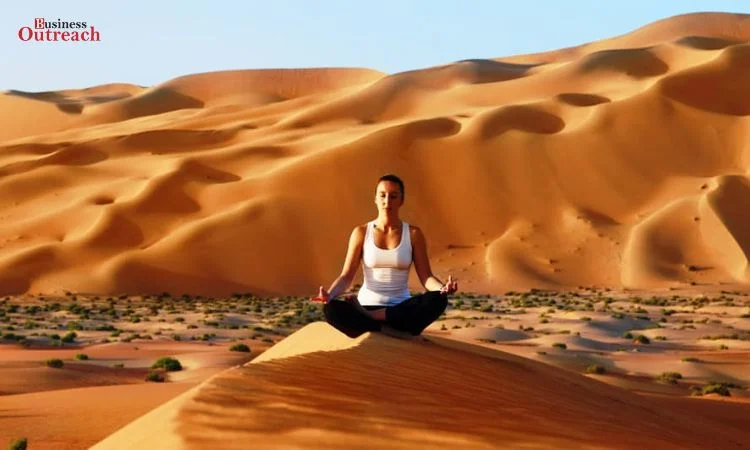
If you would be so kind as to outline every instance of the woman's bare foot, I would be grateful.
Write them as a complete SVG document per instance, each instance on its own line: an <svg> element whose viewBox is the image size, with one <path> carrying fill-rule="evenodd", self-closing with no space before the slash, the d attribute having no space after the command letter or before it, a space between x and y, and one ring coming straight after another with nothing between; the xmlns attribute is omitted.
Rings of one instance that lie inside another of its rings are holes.
<svg viewBox="0 0 750 450"><path fill-rule="evenodd" d="M343 299L349 302L362 312L366 314L376 320L381 321L386 321L385 312L385 308L374 310L369 310L363 307L359 302L356 296L348 296Z"/></svg>
<svg viewBox="0 0 750 450"><path fill-rule="evenodd" d="M367 311L372 318L378 321L385 322L386 320L386 311L385 307L380 309L372 310L367 310Z"/></svg>

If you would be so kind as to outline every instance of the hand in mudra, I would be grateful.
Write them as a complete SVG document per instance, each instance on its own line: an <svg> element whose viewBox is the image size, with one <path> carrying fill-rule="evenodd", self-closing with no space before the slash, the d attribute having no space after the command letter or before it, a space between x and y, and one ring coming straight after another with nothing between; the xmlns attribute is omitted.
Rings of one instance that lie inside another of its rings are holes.
<svg viewBox="0 0 750 450"><path fill-rule="evenodd" d="M440 293L449 295L454 293L456 292L458 288L458 284L457 280L454 280L452 276L449 276L448 279L447 283L440 289Z"/></svg>
<svg viewBox="0 0 750 450"><path fill-rule="evenodd" d="M317 297L312 298L311 301L316 302L322 303L326 303L330 300L330 296L328 292L322 286L319 287L319 292L317 296Z"/></svg>

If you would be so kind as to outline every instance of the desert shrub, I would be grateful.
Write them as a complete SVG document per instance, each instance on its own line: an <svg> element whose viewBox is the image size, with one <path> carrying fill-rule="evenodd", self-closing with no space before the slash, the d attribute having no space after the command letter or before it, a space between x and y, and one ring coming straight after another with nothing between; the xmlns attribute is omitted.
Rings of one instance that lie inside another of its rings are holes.
<svg viewBox="0 0 750 450"><path fill-rule="evenodd" d="M702 394L706 395L707 394L715 393L724 396L731 396L730 392L729 392L727 384L723 383L716 383L707 385L702 388Z"/></svg>
<svg viewBox="0 0 750 450"><path fill-rule="evenodd" d="M664 336L659 335L654 338L656 340L665 341L668 339Z"/></svg>
<svg viewBox="0 0 750 450"><path fill-rule="evenodd" d="M8 447L9 450L26 450L27 448L27 438L24 437L16 440L10 443Z"/></svg>
<svg viewBox="0 0 750 450"><path fill-rule="evenodd" d="M592 364L594 365L589 365L586 369L586 373L597 374L601 374L605 373L605 369L603 366L596 364Z"/></svg>
<svg viewBox="0 0 750 450"><path fill-rule="evenodd" d="M54 368L61 368L65 365L61 359L50 359L46 361L46 365L49 367Z"/></svg>
<svg viewBox="0 0 750 450"><path fill-rule="evenodd" d="M76 354L75 358L78 360L87 360L89 359L88 355L84 354Z"/></svg>
<svg viewBox="0 0 750 450"><path fill-rule="evenodd" d="M242 343L238 343L231 346L229 350L231 351L240 352L250 352L250 348L247 345Z"/></svg>
<svg viewBox="0 0 750 450"><path fill-rule="evenodd" d="M61 341L65 343L71 343L75 341L75 338L79 335L73 331L71 331L67 333L62 337Z"/></svg>
<svg viewBox="0 0 750 450"><path fill-rule="evenodd" d="M150 382L163 382L166 380L165 379L164 375L158 372L150 372L145 376L145 381Z"/></svg>
<svg viewBox="0 0 750 450"><path fill-rule="evenodd" d="M170 357L162 357L152 364L151 369L156 369L161 368L167 371L179 371L183 369L180 363L177 359Z"/></svg>
<svg viewBox="0 0 750 450"><path fill-rule="evenodd" d="M650 340L645 336L643 335L639 335L634 338L635 343L636 342L642 344L650 344Z"/></svg>
<svg viewBox="0 0 750 450"><path fill-rule="evenodd" d="M124 368L124 363L116 363L112 365L112 368Z"/></svg>
<svg viewBox="0 0 750 450"><path fill-rule="evenodd" d="M680 361L687 362L697 362L695 363L701 362L701 360L697 358L693 357L685 357Z"/></svg>
<svg viewBox="0 0 750 450"><path fill-rule="evenodd" d="M626 339L633 339L633 334L630 332L626 332L624 333L623 333L622 337Z"/></svg>
<svg viewBox="0 0 750 450"><path fill-rule="evenodd" d="M664 383L675 384L676 384L678 379L682 379L682 375L680 373L676 372L662 372L657 378L657 380Z"/></svg>
<svg viewBox="0 0 750 450"><path fill-rule="evenodd" d="M552 344L553 349L554 348L559 348L564 350L567 349L567 345L564 343L556 342Z"/></svg>

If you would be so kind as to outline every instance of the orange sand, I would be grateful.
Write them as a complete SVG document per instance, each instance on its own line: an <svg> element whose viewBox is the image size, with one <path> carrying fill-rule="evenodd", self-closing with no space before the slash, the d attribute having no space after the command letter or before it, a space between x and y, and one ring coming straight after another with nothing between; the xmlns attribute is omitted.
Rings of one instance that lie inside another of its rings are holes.
<svg viewBox="0 0 750 450"><path fill-rule="evenodd" d="M97 444L93 449L158 448L168 449L235 448L318 448L444 448L481 449L504 448L569 448L602 449L659 448L666 449L742 448L750 421L750 403L734 404L719 417L712 415L713 407L699 408L712 400L669 400L644 397L576 374L502 352L433 337L404 341L371 332L352 340L322 322L307 325L247 365L224 372L139 419ZM729 424L721 419L731 415Z"/></svg>
<svg viewBox="0 0 750 450"><path fill-rule="evenodd" d="M307 294L339 273L351 228L376 214L371 201L376 178L386 172L400 173L408 185L403 218L424 228L437 274L456 276L464 289L499 293L511 288L590 285L651 288L693 283L747 284L750 246L750 149L748 145L750 17L732 14L697 14L669 18L616 38L544 54L466 61L390 75L367 69L291 69L218 72L184 76L150 88L119 84L47 93L7 92L0 97L0 117L7 125L0 132L0 292L162 292L216 294L248 291L261 295Z"/></svg>
<svg viewBox="0 0 750 450"><path fill-rule="evenodd" d="M747 290L750 280L750 15L694 14L662 20L622 36L548 53L459 62L390 75L367 69L246 70L187 75L152 87L116 84L45 93L9 91L0 96L0 294L73 292L206 294L309 295L339 274L351 228L373 217L374 180L388 171L402 175L408 188L402 218L424 229L435 274L459 278L461 290L496 293L533 287L605 286L632 289L707 288L718 285ZM561 341L580 353L609 349L621 331L613 320L596 329L577 321L583 335L528 338L515 328L441 333L432 326L430 340L406 342L369 334L352 342L320 324L312 324L248 365L222 372L232 361L184 357L196 367L164 385L142 384L139 369L117 373L90 365L72 365L64 378L32 363L48 356L20 350L0 356L0 428L3 440L27 434L36 448L81 448L115 432L95 448L208 448L243 448L248 442L290 446L429 448L740 448L750 428L747 399L675 398L669 389L615 376L585 376L560 369L581 365L553 352L539 357L534 348ZM672 364L697 380L715 375L705 366L680 366L666 353L645 359L622 354L607 361L622 370L651 375ZM747 364L735 362L748 352L739 346L717 370L736 379L749 380ZM682 344L709 346L697 336L677 334ZM122 349L102 349L101 358L125 357ZM500 344L475 344L477 338L496 339ZM117 431L157 405L162 406ZM162 350L179 351L180 343Z"/></svg>

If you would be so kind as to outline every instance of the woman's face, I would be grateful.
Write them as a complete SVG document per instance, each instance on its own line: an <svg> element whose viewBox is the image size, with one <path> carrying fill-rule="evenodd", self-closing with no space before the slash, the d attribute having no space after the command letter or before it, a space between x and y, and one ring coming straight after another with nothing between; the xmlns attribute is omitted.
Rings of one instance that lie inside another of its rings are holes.
<svg viewBox="0 0 750 450"><path fill-rule="evenodd" d="M376 190L375 202L379 211L385 212L387 214L397 213L403 202L402 194L399 186L397 183L389 181L382 181L378 183Z"/></svg>

